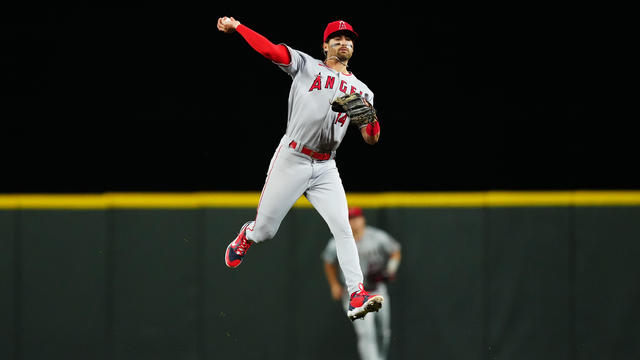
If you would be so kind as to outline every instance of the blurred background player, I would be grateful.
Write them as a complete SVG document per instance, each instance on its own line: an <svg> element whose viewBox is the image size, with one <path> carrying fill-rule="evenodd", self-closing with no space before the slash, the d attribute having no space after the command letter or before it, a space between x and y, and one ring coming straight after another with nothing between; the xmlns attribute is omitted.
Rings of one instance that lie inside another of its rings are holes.
<svg viewBox="0 0 640 360"><path fill-rule="evenodd" d="M379 312L360 321L353 321L354 328L358 339L358 351L362 360L381 360L386 359L388 352L391 336L391 313L387 283L394 280L401 260L401 245L386 232L380 229L367 225L362 209L357 207L351 207L349 211L349 220L357 246L361 266L365 281L365 288L370 289L383 296L387 304ZM333 300L341 300L345 304L349 301L349 297L343 285L344 281L343 275L338 273L335 239L331 238L322 254L325 272L330 288Z"/></svg>

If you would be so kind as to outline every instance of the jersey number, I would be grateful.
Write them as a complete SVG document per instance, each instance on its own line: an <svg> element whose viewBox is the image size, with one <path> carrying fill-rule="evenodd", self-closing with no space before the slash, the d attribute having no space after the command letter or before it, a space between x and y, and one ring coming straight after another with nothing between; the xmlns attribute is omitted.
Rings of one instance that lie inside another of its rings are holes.
<svg viewBox="0 0 640 360"><path fill-rule="evenodd" d="M346 120L348 116L346 113L341 113L341 111L338 115L334 124L341 123L341 127L343 127Z"/></svg>

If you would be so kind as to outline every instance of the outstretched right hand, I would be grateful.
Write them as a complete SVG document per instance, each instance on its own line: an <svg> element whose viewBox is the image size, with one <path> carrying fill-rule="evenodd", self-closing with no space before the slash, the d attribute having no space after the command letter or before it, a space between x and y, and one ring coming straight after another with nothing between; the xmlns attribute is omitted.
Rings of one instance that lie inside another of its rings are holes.
<svg viewBox="0 0 640 360"><path fill-rule="evenodd" d="M240 25L240 22L236 20L232 17L228 17L224 16L226 17L219 18L217 23L217 27L219 31L221 31L225 33L231 33L235 32L238 25Z"/></svg>

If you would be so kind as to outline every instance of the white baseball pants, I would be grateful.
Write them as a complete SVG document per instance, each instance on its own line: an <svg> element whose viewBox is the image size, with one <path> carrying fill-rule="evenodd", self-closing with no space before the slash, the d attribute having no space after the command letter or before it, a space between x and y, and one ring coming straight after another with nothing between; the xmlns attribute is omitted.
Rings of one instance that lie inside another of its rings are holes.
<svg viewBox="0 0 640 360"><path fill-rule="evenodd" d="M256 218L248 227L246 233L247 238L255 242L261 242L273 238L285 216L300 197L304 195L323 218L327 224L336 241L338 262L344 275L349 294L358 291L358 286L363 280L357 249L348 218L348 207L345 192L334 159L319 161L299 152L304 146L298 143L295 150L289 146L292 140L285 135L282 139L271 160L257 210Z"/></svg>

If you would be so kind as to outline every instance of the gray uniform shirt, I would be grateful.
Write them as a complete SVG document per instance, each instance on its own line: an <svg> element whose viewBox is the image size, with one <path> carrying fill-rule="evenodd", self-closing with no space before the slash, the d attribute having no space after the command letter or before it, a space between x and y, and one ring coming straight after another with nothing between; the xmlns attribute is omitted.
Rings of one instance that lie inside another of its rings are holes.
<svg viewBox="0 0 640 360"><path fill-rule="evenodd" d="M370 274L382 272L385 268L390 255L395 252L401 249L401 245L386 232L380 229L370 226L366 226L362 238L356 242L362 271L365 278ZM337 263L337 257L335 239L331 237L322 254L322 259L326 262L333 263Z"/></svg>
<svg viewBox="0 0 640 360"><path fill-rule="evenodd" d="M327 67L322 61L287 46L291 57L291 63L287 65L278 64L280 68L290 75L293 80L288 99L288 118L286 134L289 138L315 151L324 152L331 152L337 150L346 133L350 121L346 115L331 111L331 102L339 96L358 92L373 106L373 92L353 74L344 74Z"/></svg>

